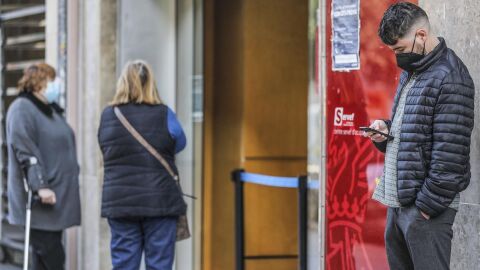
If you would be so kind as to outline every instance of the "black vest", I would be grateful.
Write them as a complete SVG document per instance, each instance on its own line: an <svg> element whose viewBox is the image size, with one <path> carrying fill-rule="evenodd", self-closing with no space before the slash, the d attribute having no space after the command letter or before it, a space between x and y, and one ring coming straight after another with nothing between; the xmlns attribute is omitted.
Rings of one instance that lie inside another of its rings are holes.
<svg viewBox="0 0 480 270"><path fill-rule="evenodd" d="M186 206L180 191L175 181L157 159L148 152L123 126L115 115L112 107L107 107L102 113L98 136L99 145L103 154L104 168L104 178L102 200L102 217L112 218L137 216L144 217L177 216L185 214ZM177 172L175 164L175 143L168 131L167 120L168 108L164 105L129 104L119 106L121 111L132 125L169 163L173 170Z"/></svg>

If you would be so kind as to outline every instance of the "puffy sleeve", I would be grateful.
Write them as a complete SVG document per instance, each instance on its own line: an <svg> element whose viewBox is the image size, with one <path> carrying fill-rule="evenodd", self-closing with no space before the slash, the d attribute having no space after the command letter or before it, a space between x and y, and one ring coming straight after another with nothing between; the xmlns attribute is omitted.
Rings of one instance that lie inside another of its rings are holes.
<svg viewBox="0 0 480 270"><path fill-rule="evenodd" d="M443 83L440 89L440 94L435 105L433 121L433 141L431 157L431 161L426 179L421 189L417 195L416 206L430 216L436 216L443 212L451 203L454 199L456 195L466 187L466 180L469 176L469 162L471 135L474 124L474 92L473 82L469 83L460 81L458 78L450 76L450 79Z"/></svg>

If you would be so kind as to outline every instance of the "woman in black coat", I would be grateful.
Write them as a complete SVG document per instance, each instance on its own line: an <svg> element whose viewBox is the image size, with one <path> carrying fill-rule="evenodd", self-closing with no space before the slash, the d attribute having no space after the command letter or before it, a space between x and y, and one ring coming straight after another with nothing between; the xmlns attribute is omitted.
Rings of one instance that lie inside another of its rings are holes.
<svg viewBox="0 0 480 270"><path fill-rule="evenodd" d="M165 159L176 174L178 174L175 164L175 155L185 147L186 141L183 131L173 112L159 98L152 72L148 65L141 61L128 62L118 82L116 95L111 103L103 112L98 133L98 139L103 154L104 168L104 178L102 202L102 216L108 219L112 235L111 248L113 269L139 269L142 253L144 251L147 269L171 270L173 264L176 235L177 217L186 214L186 205L176 181L162 164L150 153L128 132L114 113L114 107L118 108L130 123L141 135Z"/></svg>

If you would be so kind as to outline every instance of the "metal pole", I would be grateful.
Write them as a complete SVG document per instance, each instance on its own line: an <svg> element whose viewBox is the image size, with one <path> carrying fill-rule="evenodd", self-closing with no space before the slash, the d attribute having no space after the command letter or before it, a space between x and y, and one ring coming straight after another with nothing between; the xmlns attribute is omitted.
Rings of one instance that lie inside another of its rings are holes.
<svg viewBox="0 0 480 270"><path fill-rule="evenodd" d="M4 107L5 93L6 89L5 87L4 68L5 64L4 43L5 45L4 28L2 22L0 18L0 120L0 145L4 145L6 137L4 126L5 126L5 115L6 115ZM4 194L4 186L6 186L7 180L6 174L4 173L7 166L5 166L7 155L0 150L0 194ZM3 217L5 215L4 210L4 199L0 197L0 213ZM0 221L0 241L3 242L4 234L3 222ZM0 256L2 260L4 256L1 256L4 253L0 251ZM0 0L0 5L3 2Z"/></svg>
<svg viewBox="0 0 480 270"><path fill-rule="evenodd" d="M28 191L28 197L26 211L25 235L24 258L23 269L24 270L28 270L29 264L29 249L30 243L29 245L30 239L30 232L31 216L32 196L32 192L30 188Z"/></svg>
<svg viewBox="0 0 480 270"><path fill-rule="evenodd" d="M308 190L307 183L308 179L307 176L300 176L298 179L299 183L298 196L298 216L299 214L298 221L298 243L299 263L298 261L299 266L298 270L307 270L307 206L307 202Z"/></svg>
<svg viewBox="0 0 480 270"><path fill-rule="evenodd" d="M235 260L236 270L245 270L245 265L244 261L245 257L244 242L244 204L243 183L241 179L241 174L245 171L241 169L233 171L232 175L232 179L235 184L235 240L236 240L235 244L236 248L235 250L236 256Z"/></svg>

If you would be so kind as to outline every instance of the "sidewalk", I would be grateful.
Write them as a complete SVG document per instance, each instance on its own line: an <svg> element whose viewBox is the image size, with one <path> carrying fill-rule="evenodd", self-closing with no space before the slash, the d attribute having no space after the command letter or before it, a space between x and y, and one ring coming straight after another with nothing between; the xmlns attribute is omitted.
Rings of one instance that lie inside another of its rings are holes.
<svg viewBox="0 0 480 270"><path fill-rule="evenodd" d="M0 264L0 270L21 270L21 268L19 267L13 266L9 264L8 265L6 264Z"/></svg>

